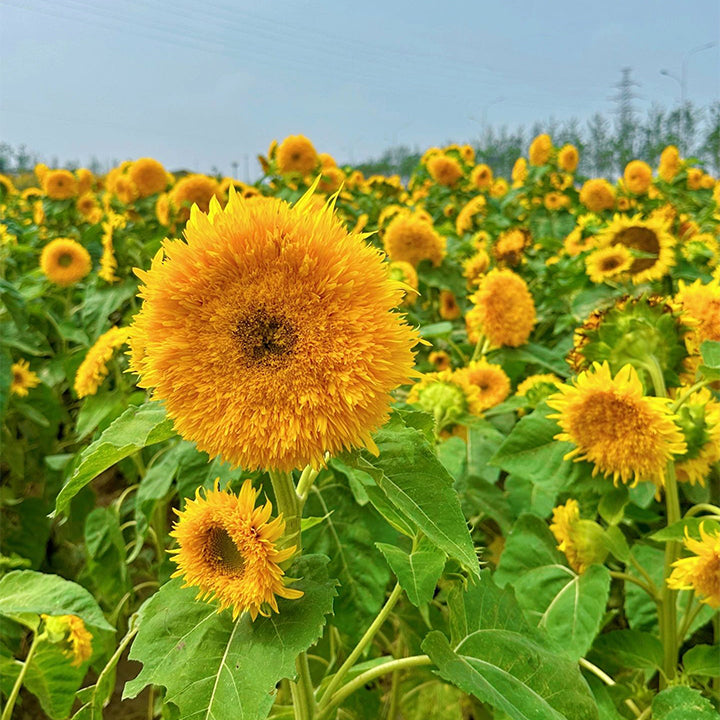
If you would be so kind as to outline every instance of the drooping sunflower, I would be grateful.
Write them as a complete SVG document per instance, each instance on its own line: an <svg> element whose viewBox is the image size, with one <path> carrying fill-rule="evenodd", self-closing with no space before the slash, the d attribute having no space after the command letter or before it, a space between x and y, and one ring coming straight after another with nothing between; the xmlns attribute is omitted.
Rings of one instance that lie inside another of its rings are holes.
<svg viewBox="0 0 720 720"><path fill-rule="evenodd" d="M44 175L42 179L43 189L44 193L51 199L60 200L68 199L74 197L78 194L78 189L76 177L70 171L63 169L58 169L56 170L48 170Z"/></svg>
<svg viewBox="0 0 720 720"><path fill-rule="evenodd" d="M164 191L168 183L167 173L163 165L158 161L152 158L146 157L137 160L132 163L128 172L130 178L136 187L140 198L144 198Z"/></svg>
<svg viewBox="0 0 720 720"><path fill-rule="evenodd" d="M547 134L541 134L534 138L529 147L529 161L532 166L541 166L545 164L549 161L553 149L551 137Z"/></svg>
<svg viewBox="0 0 720 720"><path fill-rule="evenodd" d="M194 209L183 241L166 241L147 272L139 271L143 304L131 330L132 369L141 376L140 387L154 388L154 396L163 401L179 433L213 456L221 455L235 466L287 470L308 465L321 466L325 452L333 454L353 446L375 447L370 435L388 416L391 390L411 377L414 360L412 348L419 336L394 310L403 298L403 285L391 280L382 253L364 242L364 236L348 234L329 203L318 211L310 209L313 198L310 191L293 207L277 199L243 201L231 188L229 202L223 210L215 200L208 216Z"/></svg>
<svg viewBox="0 0 720 720"><path fill-rule="evenodd" d="M704 486L712 466L720 460L720 405L707 388L702 388L690 396L679 410L677 423L683 432L688 448L685 454L676 459L676 472L678 481Z"/></svg>
<svg viewBox="0 0 720 720"><path fill-rule="evenodd" d="M579 154L577 148L570 144L566 144L559 150L557 159L559 168L568 173L574 173L577 167L579 160Z"/></svg>
<svg viewBox="0 0 720 720"><path fill-rule="evenodd" d="M624 184L630 192L636 195L641 195L646 194L652 183L652 170L648 164L640 160L633 160L626 165L623 176Z"/></svg>
<svg viewBox="0 0 720 720"><path fill-rule="evenodd" d="M488 165L483 163L478 165L471 170L470 179L471 183L478 189L483 190L489 189L493 181L493 171Z"/></svg>
<svg viewBox="0 0 720 720"><path fill-rule="evenodd" d="M75 615L50 616L46 614L40 614L51 642L64 642L70 646L64 653L66 657L72 658L71 666L78 667L92 658L92 634L88 631L82 618Z"/></svg>
<svg viewBox="0 0 720 720"><path fill-rule="evenodd" d="M87 250L76 241L70 238L58 238L45 245L41 254L40 263L42 271L50 281L60 286L69 286L79 281L90 273L92 266L91 258Z"/></svg>
<svg viewBox="0 0 720 720"><path fill-rule="evenodd" d="M177 539L179 547L170 551L178 568L172 577L182 577L186 586L199 588L198 598L219 601L219 611L232 607L233 619L243 612L248 612L254 621L258 614L265 616L278 611L277 598L296 599L304 595L301 591L284 585L284 572L280 565L295 553L295 545L281 550L276 546L285 531L285 522L279 517L271 521L272 506L269 501L261 506L254 506L259 492L248 478L244 483L238 496L220 488L217 480L214 489L201 494L201 489L197 490L195 500L188 500L170 535Z"/></svg>
<svg viewBox="0 0 720 720"><path fill-rule="evenodd" d="M585 182L580 191L579 198L580 202L592 213L597 213L606 210L614 209L615 203L615 191L608 181L602 178L595 178Z"/></svg>
<svg viewBox="0 0 720 720"><path fill-rule="evenodd" d="M622 245L616 245L599 249L589 254L585 260L587 275L593 283L601 284L607 280L618 279L633 265L634 258L628 248Z"/></svg>
<svg viewBox="0 0 720 720"><path fill-rule="evenodd" d="M453 187L463 175L463 171L458 161L454 158L444 154L439 154L431 157L427 163L427 169L436 184Z"/></svg>
<svg viewBox="0 0 720 720"><path fill-rule="evenodd" d="M702 188L702 182L704 174L701 168L692 167L687 169L687 177L686 182L688 190L698 190Z"/></svg>
<svg viewBox="0 0 720 720"><path fill-rule="evenodd" d="M446 253L446 239L438 234L431 223L424 218L413 214L405 213L400 213L389 224L383 235L384 248L391 260L396 261L405 261L415 266L424 259L429 259L435 267L440 265Z"/></svg>
<svg viewBox="0 0 720 720"><path fill-rule="evenodd" d="M11 370L12 376L10 388L10 392L21 397L27 396L29 390L35 387L40 383L40 379L35 372L31 371L28 361L21 359L12 365Z"/></svg>
<svg viewBox="0 0 720 720"><path fill-rule="evenodd" d="M311 141L306 137L302 135L291 135L284 139L277 148L276 159L278 170L282 173L298 173L303 175L307 175L313 172L317 167L319 163L319 157Z"/></svg>
<svg viewBox="0 0 720 720"><path fill-rule="evenodd" d="M615 485L619 482L636 484L640 481L651 481L661 487L664 483L667 462L675 455L682 455L687 449L682 433L675 423L667 398L646 397L641 381L632 365L625 365L613 378L609 364L596 362L589 371L580 374L573 385L562 385L558 392L547 399L547 404L559 413L549 416L557 421L563 431L554 438L572 443L576 446L566 457L589 461L594 464L593 475L601 473L606 477L612 476Z"/></svg>
<svg viewBox="0 0 720 720"><path fill-rule="evenodd" d="M190 208L195 204L203 212L208 213L211 199L220 195L219 185L215 179L200 173L183 177L170 191L170 199L173 206L182 220L186 220L190 215Z"/></svg>
<svg viewBox="0 0 720 720"><path fill-rule="evenodd" d="M601 248L622 245L636 255L627 273L635 284L661 279L675 263L675 240L668 230L668 225L658 218L644 219L639 215L631 217L620 215L615 215L612 222L598 235L598 244Z"/></svg>
<svg viewBox="0 0 720 720"><path fill-rule="evenodd" d="M707 533L704 522L700 527L700 541L696 540L690 537L686 527L683 544L695 556L677 560L673 564L673 570L667 581L668 587L678 590L691 589L698 595L701 602L707 604L714 609L720 608L720 531L716 529Z"/></svg>
<svg viewBox="0 0 720 720"><path fill-rule="evenodd" d="M470 342L477 342L479 335L484 335L492 346L505 346L516 347L526 343L535 324L536 314L534 302L525 282L522 278L510 270L494 269L483 277L476 292L469 298L475 305L467 314L466 320Z"/></svg>
<svg viewBox="0 0 720 720"><path fill-rule="evenodd" d="M101 335L88 352L77 371L74 384L74 388L79 398L95 394L102 383L108 372L107 364L116 350L127 342L129 334L129 328L114 327Z"/></svg>
<svg viewBox="0 0 720 720"><path fill-rule="evenodd" d="M582 574L592 563L603 562L608 553L601 540L602 530L597 524L591 521L581 519L577 500L571 498L564 504L554 508L550 529L558 542L558 549L564 553L569 564L577 573Z"/></svg>
<svg viewBox="0 0 720 720"><path fill-rule="evenodd" d="M479 410L486 410L504 401L510 393L511 388L510 379L500 365L489 363L485 357L478 361L473 361L465 368L458 372L464 372L469 382L479 389L478 399L475 407Z"/></svg>

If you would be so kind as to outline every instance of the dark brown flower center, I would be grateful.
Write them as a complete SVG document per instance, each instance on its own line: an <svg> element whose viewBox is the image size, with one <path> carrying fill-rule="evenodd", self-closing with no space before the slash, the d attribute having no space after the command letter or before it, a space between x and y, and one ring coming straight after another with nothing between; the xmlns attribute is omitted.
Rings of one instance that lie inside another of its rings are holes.
<svg viewBox="0 0 720 720"><path fill-rule="evenodd" d="M68 267L73 263L73 258L71 254L67 253L62 253L58 258L57 263L62 267Z"/></svg>
<svg viewBox="0 0 720 720"><path fill-rule="evenodd" d="M601 269L607 272L615 269L621 264L620 260L616 257L608 257L603 260L601 264Z"/></svg>
<svg viewBox="0 0 720 720"><path fill-rule="evenodd" d="M240 551L229 534L224 528L215 526L209 530L205 541L204 552L207 562L216 570L229 574L241 574L245 566L245 561Z"/></svg>
<svg viewBox="0 0 720 720"><path fill-rule="evenodd" d="M639 251L643 253L652 255L654 257L640 257L635 259L630 268L630 273L635 274L647 269L655 265L660 251L660 246L658 238L655 232L647 228L636 226L632 226L621 231L613 238L613 245L621 244L630 249Z"/></svg>
<svg viewBox="0 0 720 720"><path fill-rule="evenodd" d="M239 319L236 324L234 334L241 346L247 360L250 364L276 367L286 362L290 357L297 341L297 334L292 325L286 318L269 313L262 308Z"/></svg>

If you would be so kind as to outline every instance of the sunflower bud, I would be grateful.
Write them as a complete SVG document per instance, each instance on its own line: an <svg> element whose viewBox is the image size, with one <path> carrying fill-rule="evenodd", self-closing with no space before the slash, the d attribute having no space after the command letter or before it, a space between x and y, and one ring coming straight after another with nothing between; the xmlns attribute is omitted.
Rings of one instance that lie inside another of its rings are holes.
<svg viewBox="0 0 720 720"><path fill-rule="evenodd" d="M437 429L440 430L456 422L467 409L467 403L463 389L459 386L449 382L437 381L418 389L416 404L423 410L433 415L435 419Z"/></svg>

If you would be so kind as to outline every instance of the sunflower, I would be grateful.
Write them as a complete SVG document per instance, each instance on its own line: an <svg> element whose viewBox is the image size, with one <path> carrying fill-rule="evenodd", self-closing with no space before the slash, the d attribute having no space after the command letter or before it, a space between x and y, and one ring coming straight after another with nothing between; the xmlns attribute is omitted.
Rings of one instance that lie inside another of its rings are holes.
<svg viewBox="0 0 720 720"><path fill-rule="evenodd" d="M121 174L116 177L113 185L114 193L121 202L127 205L132 203L138 198L139 194L138 189L128 174Z"/></svg>
<svg viewBox="0 0 720 720"><path fill-rule="evenodd" d="M72 615L51 616L41 613L41 617L45 624L45 629L51 642L63 641L71 646L64 653L66 657L73 658L70 666L79 667L92 657L92 635L87 629L82 618Z"/></svg>
<svg viewBox="0 0 720 720"><path fill-rule="evenodd" d="M544 196L543 200L543 204L546 209L550 211L555 211L568 206L570 202L570 200L568 196L561 192L551 191Z"/></svg>
<svg viewBox="0 0 720 720"><path fill-rule="evenodd" d="M311 141L306 137L302 135L291 135L284 139L277 148L276 159L277 166L280 173L298 173L303 175L307 175L313 172L317 167L319 163L319 157Z"/></svg>
<svg viewBox="0 0 720 720"><path fill-rule="evenodd" d="M644 219L639 215L631 217L619 215L615 215L612 222L598 235L598 245L603 248L620 245L628 249L636 256L627 272L635 284L659 279L666 275L670 267L675 264L674 239L669 233L667 224L659 219Z"/></svg>
<svg viewBox="0 0 720 720"><path fill-rule="evenodd" d="M467 281L468 288L479 284L483 276L488 270L490 263L490 257L484 249L480 249L472 256L463 262L463 274Z"/></svg>
<svg viewBox="0 0 720 720"><path fill-rule="evenodd" d="M687 318L692 327L691 332L687 339L688 346L693 352L697 352L701 343L706 340L715 341L720 341L720 281L716 278L705 284L699 279L687 286L683 280L679 280L679 289L674 299L681 307L683 317Z"/></svg>
<svg viewBox="0 0 720 720"><path fill-rule="evenodd" d="M704 174L701 168L696 168L692 167L687 169L687 181L686 179L687 188L692 191L702 189L702 181Z"/></svg>
<svg viewBox="0 0 720 720"><path fill-rule="evenodd" d="M456 423L467 413L478 415L482 412L479 389L470 383L466 372L447 369L437 372L426 373L421 376L421 380L412 387L407 399L407 403L416 405L433 416L435 420L436 429L440 431L447 427Z"/></svg>
<svg viewBox="0 0 720 720"><path fill-rule="evenodd" d="M12 379L11 378L10 392L21 397L27 396L29 390L37 386L41 382L35 372L31 371L29 364L26 360L22 359L12 365L11 369Z"/></svg>
<svg viewBox="0 0 720 720"><path fill-rule="evenodd" d="M568 173L574 173L579 162L579 154L577 148L570 144L565 144L558 152L557 162L560 169Z"/></svg>
<svg viewBox="0 0 720 720"><path fill-rule="evenodd" d="M79 281L90 273L92 266L90 255L84 247L74 240L69 238L57 238L46 245L43 249L40 260L40 268L50 281L60 286L69 286Z"/></svg>
<svg viewBox="0 0 720 720"><path fill-rule="evenodd" d="M447 320L453 320L461 316L461 310L457 303L455 296L451 291L445 290L441 290L439 296L439 314L442 319Z"/></svg>
<svg viewBox="0 0 720 720"><path fill-rule="evenodd" d="M534 138L529 147L529 161L532 166L541 166L545 164L549 161L553 149L551 137L547 134L542 134Z"/></svg>
<svg viewBox="0 0 720 720"><path fill-rule="evenodd" d="M669 145L661 153L658 171L659 176L666 182L671 182L677 174L680 168L680 156L677 147Z"/></svg>
<svg viewBox="0 0 720 720"><path fill-rule="evenodd" d="M88 168L80 168L75 171L75 176L77 180L77 194L82 195L90 191L96 178Z"/></svg>
<svg viewBox="0 0 720 720"><path fill-rule="evenodd" d="M381 252L363 242L363 235L349 235L328 204L319 211L308 210L313 195L309 192L293 207L277 199L245 201L232 191L225 210L214 200L209 217L195 209L185 232L186 242L166 240L148 272L141 272L143 307L136 317L131 333L132 367L141 377L140 387L153 387L180 434L195 442L200 449L244 467L286 470L323 463L323 455L359 445L374 448L370 434L388 418L389 392L412 375L413 347L419 337L393 309L402 301L403 286L390 280Z"/></svg>
<svg viewBox="0 0 720 720"><path fill-rule="evenodd" d="M491 168L486 164L479 164L471 170L470 179L471 183L478 189L483 190L489 189L493 181L493 173Z"/></svg>
<svg viewBox="0 0 720 720"><path fill-rule="evenodd" d="M345 179L345 174L342 169L334 166L326 166L328 167L323 167L321 179L318 188L323 192L330 194L335 192L340 189Z"/></svg>
<svg viewBox="0 0 720 720"><path fill-rule="evenodd" d="M528 406L534 408L546 399L550 395L554 393L561 384L561 380L553 374L536 374L528 377L519 384L516 390L516 396L525 398ZM524 415L524 409L520 409L517 414Z"/></svg>
<svg viewBox="0 0 720 720"><path fill-rule="evenodd" d="M565 504L554 508L550 529L558 543L558 549L564 553L569 564L577 573L582 574L591 564L605 561L608 553L602 541L603 530L597 524L591 521L581 519L577 500L569 499Z"/></svg>
<svg viewBox="0 0 720 720"><path fill-rule="evenodd" d="M591 281L597 284L603 283L607 280L613 279L617 279L630 268L633 262L633 257L629 250L623 245L616 245L599 249L589 254L585 260L587 274Z"/></svg>
<svg viewBox="0 0 720 720"><path fill-rule="evenodd" d="M615 191L608 181L602 178L597 178L586 181L581 188L579 196L580 201L590 212L595 213L605 210L613 209L615 205Z"/></svg>
<svg viewBox="0 0 720 720"><path fill-rule="evenodd" d="M68 199L74 197L78 194L78 190L76 178L69 170L62 169L56 170L48 170L44 175L42 181L44 194L52 199L61 200Z"/></svg>
<svg viewBox="0 0 720 720"><path fill-rule="evenodd" d="M431 222L418 215L413 215L403 212L392 220L383 234L383 244L386 252L393 261L404 261L416 266L423 260L429 259L435 267L440 266L446 253L446 239L436 232Z"/></svg>
<svg viewBox="0 0 720 720"><path fill-rule="evenodd" d="M511 173L511 177L514 187L518 187L522 185L527 178L528 171L527 166L527 162L525 158L519 157L514 164Z"/></svg>
<svg viewBox="0 0 720 720"><path fill-rule="evenodd" d="M636 195L646 194L652 182L652 170L648 164L640 160L633 160L626 165L623 176L624 184L630 192Z"/></svg>
<svg viewBox="0 0 720 720"><path fill-rule="evenodd" d="M459 148L459 152L464 161L468 163L474 163L476 155L475 150L471 145L465 144Z"/></svg>
<svg viewBox="0 0 720 720"><path fill-rule="evenodd" d="M112 357L116 349L128 342L129 329L114 327L101 335L88 352L76 373L74 387L76 394L80 398L95 394L108 372L107 364Z"/></svg>
<svg viewBox="0 0 720 720"><path fill-rule="evenodd" d="M417 272L414 267L410 263L403 261L394 261L389 264L389 277L393 280L401 283L409 288L406 292L402 304L405 305L411 305L415 303L418 295L418 277Z"/></svg>
<svg viewBox="0 0 720 720"><path fill-rule="evenodd" d="M447 370L451 368L451 357L446 351L433 351L429 353L428 359L431 364L434 365L437 371Z"/></svg>
<svg viewBox="0 0 720 720"><path fill-rule="evenodd" d="M516 347L526 343L535 324L536 314L533 299L524 280L512 271L505 269L494 269L482 278L477 291L469 299L475 304L466 317L470 341L476 343L482 333L493 346L507 346Z"/></svg>
<svg viewBox="0 0 720 720"><path fill-rule="evenodd" d="M695 556L677 560L673 564L673 571L667 579L668 586L672 589L679 590L692 589L700 597L700 601L707 604L714 609L720 608L720 530L706 532L704 523L700 523L700 541L690 538L686 527L683 544Z"/></svg>
<svg viewBox="0 0 720 720"><path fill-rule="evenodd" d="M512 228L501 233L492 249L493 254L498 263L504 264L512 267L518 265L523 258L525 248L530 244L530 235L528 231L520 228Z"/></svg>
<svg viewBox="0 0 720 720"><path fill-rule="evenodd" d="M131 164L128 174L130 179L136 187L140 198L144 198L164 191L168 182L167 173L163 165L155 159L154 158L140 158Z"/></svg>
<svg viewBox="0 0 720 720"><path fill-rule="evenodd" d="M511 388L510 380L501 366L489 363L483 358L479 361L473 361L465 368L459 372L464 372L468 381L478 389L479 395L476 408L483 410L493 407L504 401L510 393Z"/></svg>
<svg viewBox="0 0 720 720"><path fill-rule="evenodd" d="M675 455L682 455L687 448L683 435L674 422L668 399L645 396L641 381L632 365L626 365L613 377L608 363L594 363L590 370L579 375L573 385L564 385L547 400L547 404L559 414L548 416L557 420L562 430L555 438L577 446L564 457L590 461L594 465L593 476L601 472L605 477L612 476L615 484L650 480L659 486L663 485L667 463Z"/></svg>
<svg viewBox="0 0 720 720"><path fill-rule="evenodd" d="M490 196L493 198L498 199L506 195L509 190L508 182L504 178L500 177L495 179L490 189Z"/></svg>
<svg viewBox="0 0 720 720"><path fill-rule="evenodd" d="M211 199L218 196L220 192L217 181L213 178L200 174L184 176L170 191L170 200L173 206L178 212L178 216L183 220L187 220L190 215L190 208L195 204L203 212L208 213Z"/></svg>
<svg viewBox="0 0 720 720"><path fill-rule="evenodd" d="M432 156L427 163L427 169L432 178L437 184L445 186L454 186L463 175L463 171L458 161L454 158L444 154L441 154Z"/></svg>
<svg viewBox="0 0 720 720"><path fill-rule="evenodd" d="M177 539L179 547L170 551L178 568L172 577L183 577L185 585L199 588L198 598L215 600L219 601L219 611L232 607L233 619L246 610L254 621L258 614L268 617L272 611L278 612L277 597L295 600L304 594L300 591L286 586L283 579L284 573L280 565L295 553L295 546L278 549L277 544L285 531L285 522L279 517L271 521L272 506L269 501L262 506L254 506L259 492L252 487L252 481L247 479L236 497L232 492L219 490L219 480L213 489L203 493L198 489L194 500L188 500L183 511L177 513L179 517L170 535Z"/></svg>
<svg viewBox="0 0 720 720"><path fill-rule="evenodd" d="M457 234L461 235L472 230L475 226L476 220L485 214L487 202L483 195L477 195L469 200L458 213L455 224Z"/></svg>
<svg viewBox="0 0 720 720"><path fill-rule="evenodd" d="M77 198L75 205L79 213L88 219L95 215L95 210L100 209L97 200L94 194L89 191Z"/></svg>
<svg viewBox="0 0 720 720"><path fill-rule="evenodd" d="M692 485L698 483L703 486L712 466L720 460L720 405L707 388L703 388L689 396L678 412L678 424L682 430L688 447L687 452L676 460L676 470L678 481L688 482Z"/></svg>

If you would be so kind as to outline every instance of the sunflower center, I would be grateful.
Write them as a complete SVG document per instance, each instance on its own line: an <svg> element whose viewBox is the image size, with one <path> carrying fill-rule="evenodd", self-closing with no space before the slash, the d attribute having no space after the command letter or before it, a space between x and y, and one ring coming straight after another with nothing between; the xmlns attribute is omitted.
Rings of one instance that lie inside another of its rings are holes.
<svg viewBox="0 0 720 720"><path fill-rule="evenodd" d="M272 315L263 309L259 309L255 312L238 319L234 333L241 346L248 361L257 365L276 367L288 359L291 355L297 340L297 333L289 321L281 316Z"/></svg>
<svg viewBox="0 0 720 720"><path fill-rule="evenodd" d="M621 263L618 257L607 257L602 262L602 270L607 272L613 270L618 267Z"/></svg>
<svg viewBox="0 0 720 720"><path fill-rule="evenodd" d="M651 255L653 257L640 257L635 259L630 268L631 274L635 274L654 266L660 251L660 245L657 235L651 230L647 228L636 226L632 226L621 231L616 234L612 244L620 244L632 250L636 250L645 254Z"/></svg>
<svg viewBox="0 0 720 720"><path fill-rule="evenodd" d="M68 267L73 263L73 258L71 254L67 253L62 253L58 258L57 263L62 267Z"/></svg>
<svg viewBox="0 0 720 720"><path fill-rule="evenodd" d="M242 554L233 540L224 528L216 526L210 529L205 540L205 555L209 563L217 570L230 574L240 574L243 570L245 566L245 561Z"/></svg>

